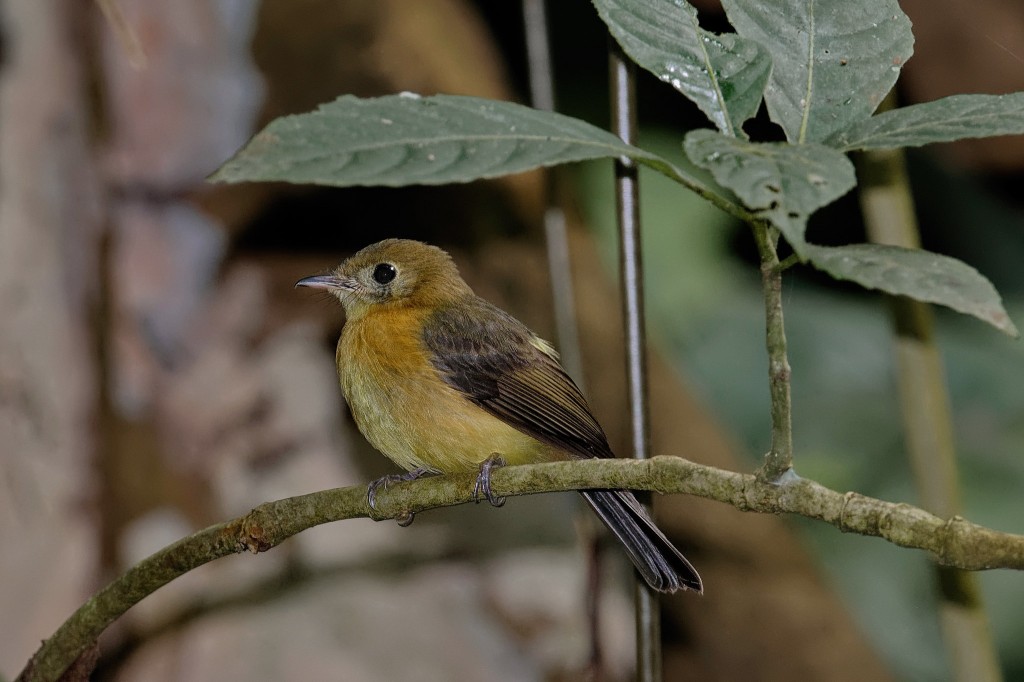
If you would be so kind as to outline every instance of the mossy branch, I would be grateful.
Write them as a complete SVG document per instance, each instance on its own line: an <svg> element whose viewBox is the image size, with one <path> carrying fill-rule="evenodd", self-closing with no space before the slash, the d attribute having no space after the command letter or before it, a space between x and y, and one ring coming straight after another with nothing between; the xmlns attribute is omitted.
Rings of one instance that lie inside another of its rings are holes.
<svg viewBox="0 0 1024 682"><path fill-rule="evenodd" d="M911 505L887 502L850 492L840 493L807 479L791 476L782 484L764 482L756 477L693 463L680 458L663 456L647 460L587 460L500 468L492 476L492 491L497 495L506 496L591 488L624 488L672 494L687 494L722 502L741 510L764 513L791 513L828 522L842 531L880 537L903 547L927 550L940 564L970 570L998 568L1024 569L1024 536L990 530L957 516L944 520ZM325 490L260 505L244 516L199 531L149 556L88 600L41 647L17 679L21 682L57 680L82 654L87 654L102 631L141 599L184 573L218 558L248 550L255 553L268 550L301 531L328 522L357 517L385 520L438 507L458 505L473 500L474 474L428 478L395 485L379 494L376 511L367 507L365 486Z"/></svg>

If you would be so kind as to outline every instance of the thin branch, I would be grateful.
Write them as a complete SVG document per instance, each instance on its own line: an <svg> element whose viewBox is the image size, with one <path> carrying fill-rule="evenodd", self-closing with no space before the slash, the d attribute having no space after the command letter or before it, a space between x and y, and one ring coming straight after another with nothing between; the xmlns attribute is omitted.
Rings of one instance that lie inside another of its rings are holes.
<svg viewBox="0 0 1024 682"><path fill-rule="evenodd" d="M776 267L776 270L781 273L793 266L802 262L801 258L798 254L794 253L780 261Z"/></svg>
<svg viewBox="0 0 1024 682"><path fill-rule="evenodd" d="M500 468L492 475L492 490L498 497L590 488L618 488L688 494L729 504L741 510L764 513L791 513L827 522L843 531L883 538L899 546L927 550L941 564L969 570L1000 568L1024 569L1024 536L983 528L956 515L947 521L907 504L886 502L850 492L842 494L810 480L790 475L784 484L768 483L755 477L664 456L646 460L587 460ZM83 653L87 654L102 631L141 599L184 573L223 556L247 551L265 552L306 528L342 519L365 517L381 520L472 501L476 475L470 474L427 478L396 485L378 494L376 511L367 507L365 486L327 490L263 504L244 516L197 532L149 556L88 600L44 643L17 679L24 682L57 680Z"/></svg>
<svg viewBox="0 0 1024 682"><path fill-rule="evenodd" d="M766 341L769 363L769 383L771 402L770 410L772 422L771 446L757 475L763 480L769 482L778 481L792 469L793 461L792 412L790 382L791 370L788 360L782 301L782 269L777 253L778 231L760 222L751 223L760 257L766 324Z"/></svg>
<svg viewBox="0 0 1024 682"><path fill-rule="evenodd" d="M757 222L761 219L756 212L747 208L730 192L720 187L713 187L705 184L692 175L671 164L655 164L640 158L638 162L651 166L663 174L704 199L730 216L747 223Z"/></svg>
<svg viewBox="0 0 1024 682"><path fill-rule="evenodd" d="M644 302L644 285L641 236L639 168L632 160L624 157L615 161L616 216L619 239L619 264L625 346L626 375L632 454L635 459L648 459L651 454L649 403ZM640 682L662 682L662 658L660 620L657 593L637 575L635 582L636 646L636 679ZM627 144L635 144L638 136L636 93L636 66L625 54L616 41L609 37L609 65L612 131ZM642 494L639 502L650 507L650 495Z"/></svg>

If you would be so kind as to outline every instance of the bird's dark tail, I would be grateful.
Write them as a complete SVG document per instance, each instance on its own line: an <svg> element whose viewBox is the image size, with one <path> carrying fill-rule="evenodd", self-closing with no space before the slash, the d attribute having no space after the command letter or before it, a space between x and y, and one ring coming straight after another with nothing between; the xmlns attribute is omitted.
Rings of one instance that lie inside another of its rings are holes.
<svg viewBox="0 0 1024 682"><path fill-rule="evenodd" d="M600 518L622 544L630 558L647 583L656 591L671 593L681 589L690 589L699 593L703 591L701 579L693 567L677 548L667 539L631 492L623 490L588 490L580 492Z"/></svg>

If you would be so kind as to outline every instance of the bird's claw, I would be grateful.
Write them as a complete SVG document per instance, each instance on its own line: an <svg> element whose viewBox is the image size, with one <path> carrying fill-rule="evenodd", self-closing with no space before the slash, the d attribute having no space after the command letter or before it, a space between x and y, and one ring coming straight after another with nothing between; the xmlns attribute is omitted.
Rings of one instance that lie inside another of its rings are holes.
<svg viewBox="0 0 1024 682"><path fill-rule="evenodd" d="M373 481L367 486L367 502L370 508L376 510L376 497L379 490L386 489L391 485L395 483L411 481L433 473L422 466L411 471L400 474L388 474ZM413 512L407 512L396 519L400 525L406 526L412 523ZM407 518L407 522L403 523L401 522Z"/></svg>
<svg viewBox="0 0 1024 682"><path fill-rule="evenodd" d="M490 476L493 469L499 467L507 465L505 461L499 454L492 454L482 462L479 469L479 473L474 486L473 493L474 501L479 502L482 498L487 500L493 507L502 507L507 499L503 496L496 496L492 493L490 483Z"/></svg>

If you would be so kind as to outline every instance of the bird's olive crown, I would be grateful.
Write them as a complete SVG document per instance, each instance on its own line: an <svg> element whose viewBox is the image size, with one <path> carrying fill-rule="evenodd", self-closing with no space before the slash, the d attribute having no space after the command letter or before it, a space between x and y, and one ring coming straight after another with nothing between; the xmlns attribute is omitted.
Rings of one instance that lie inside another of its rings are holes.
<svg viewBox="0 0 1024 682"><path fill-rule="evenodd" d="M440 249L423 243L409 240L389 239L370 246L357 253L341 265L337 275L354 283L350 295L341 298L346 305L405 304L415 305L428 301L441 301L471 292L459 275L456 266L447 253Z"/></svg>

